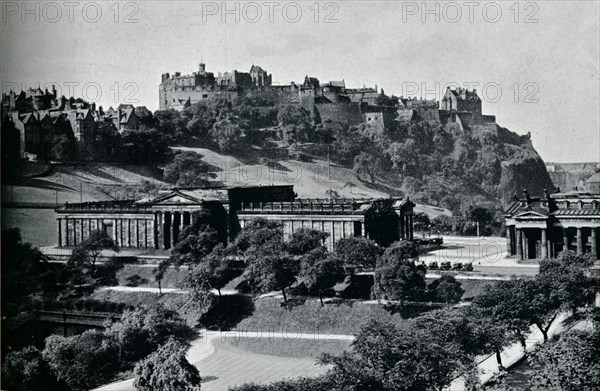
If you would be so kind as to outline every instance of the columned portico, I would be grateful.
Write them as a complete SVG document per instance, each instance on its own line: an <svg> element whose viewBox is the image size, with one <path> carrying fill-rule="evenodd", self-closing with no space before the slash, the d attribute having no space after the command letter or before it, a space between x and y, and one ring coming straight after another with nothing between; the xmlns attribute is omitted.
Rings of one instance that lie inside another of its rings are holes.
<svg viewBox="0 0 600 391"><path fill-rule="evenodd" d="M587 193L563 193L550 195L546 192L544 197L534 198L526 194L524 198L516 198L505 213L507 232L507 256L516 256L520 259L534 259L555 258L560 251L569 250L575 251L579 255L589 254L598 260L598 231L600 227L600 195L591 195Z"/></svg>

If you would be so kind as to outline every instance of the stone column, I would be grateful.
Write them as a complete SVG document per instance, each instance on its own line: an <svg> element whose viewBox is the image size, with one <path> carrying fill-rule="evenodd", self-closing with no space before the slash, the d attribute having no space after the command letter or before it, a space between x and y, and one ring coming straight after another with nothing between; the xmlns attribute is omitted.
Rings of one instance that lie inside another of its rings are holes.
<svg viewBox="0 0 600 391"><path fill-rule="evenodd" d="M523 234L521 229L516 229L517 243L517 251L518 259L520 260L524 259L523 254Z"/></svg>
<svg viewBox="0 0 600 391"><path fill-rule="evenodd" d="M584 250L583 247L583 235L582 228L577 228L577 253L578 255L582 255Z"/></svg>
<svg viewBox="0 0 600 391"><path fill-rule="evenodd" d="M117 242L117 221L115 218L113 221L113 238L112 238L114 242Z"/></svg>
<svg viewBox="0 0 600 391"><path fill-rule="evenodd" d="M507 257L514 255L512 249L512 239L511 234L512 228L511 226L507 226L506 228L507 248Z"/></svg>
<svg viewBox="0 0 600 391"><path fill-rule="evenodd" d="M568 229L567 227L563 227L563 251L569 249Z"/></svg>
<svg viewBox="0 0 600 391"><path fill-rule="evenodd" d="M592 226L591 230L591 234L590 238L591 242L591 254L594 259L598 259L598 250L597 245L598 247L597 228Z"/></svg>
<svg viewBox="0 0 600 391"><path fill-rule="evenodd" d="M58 237L58 246L61 247L62 247L62 219L57 219Z"/></svg>
<svg viewBox="0 0 600 391"><path fill-rule="evenodd" d="M541 229L541 259L545 259L548 258L548 250L547 235L547 231L545 228Z"/></svg>
<svg viewBox="0 0 600 391"><path fill-rule="evenodd" d="M69 218L65 219L65 245L68 247L70 243L69 238Z"/></svg>
<svg viewBox="0 0 600 391"><path fill-rule="evenodd" d="M405 215L403 211L401 211L400 214L399 220L400 232L400 236L403 241L405 238L405 228L404 230L405 224Z"/></svg>
<svg viewBox="0 0 600 391"><path fill-rule="evenodd" d="M154 216L153 224L152 231L153 229L154 246L155 250L160 248L160 244L159 239L160 241L159 229L160 221L159 217L159 213L155 213Z"/></svg>
<svg viewBox="0 0 600 391"><path fill-rule="evenodd" d="M411 242L414 238L414 228L413 223L414 225L413 218L413 214L411 211L409 219L410 238Z"/></svg>
<svg viewBox="0 0 600 391"><path fill-rule="evenodd" d="M169 239L170 248L173 248L175 244L175 225L174 212L169 213L169 223L170 221L169 230L169 235L170 241Z"/></svg>

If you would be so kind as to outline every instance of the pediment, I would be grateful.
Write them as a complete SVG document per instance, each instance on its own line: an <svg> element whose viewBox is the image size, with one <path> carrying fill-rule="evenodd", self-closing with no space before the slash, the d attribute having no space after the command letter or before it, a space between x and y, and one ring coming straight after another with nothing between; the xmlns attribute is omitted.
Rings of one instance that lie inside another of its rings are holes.
<svg viewBox="0 0 600 391"><path fill-rule="evenodd" d="M201 204L203 200L199 200L193 197L182 194L178 192L174 192L163 196L156 199L151 203L154 205L162 205L183 204Z"/></svg>
<svg viewBox="0 0 600 391"><path fill-rule="evenodd" d="M533 211L525 211L515 216L515 219L547 219L549 215L547 215Z"/></svg>

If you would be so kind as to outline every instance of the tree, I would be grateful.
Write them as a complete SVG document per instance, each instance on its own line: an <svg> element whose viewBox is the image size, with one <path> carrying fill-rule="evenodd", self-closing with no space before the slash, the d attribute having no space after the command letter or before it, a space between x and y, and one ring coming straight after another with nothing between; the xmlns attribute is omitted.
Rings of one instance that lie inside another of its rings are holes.
<svg viewBox="0 0 600 391"><path fill-rule="evenodd" d="M338 356L325 355L320 362L333 366L327 375L336 390L361 391L365 390L402 391L438 391L450 385L456 375L470 369L473 365L471 360L464 362L458 346L452 343L440 344L436 339L432 340L428 334L410 327L398 327L393 324L371 321L361 329L353 344L353 350Z"/></svg>
<svg viewBox="0 0 600 391"><path fill-rule="evenodd" d="M134 370L135 377L134 386L138 391L199 391L201 378L198 369L189 363L185 356L186 346L180 342L173 340L169 340L166 344L162 345L159 349L137 364Z"/></svg>
<svg viewBox="0 0 600 391"><path fill-rule="evenodd" d="M495 353L497 364L500 371L504 370L501 354L502 349L517 340L515 333L511 333L507 324L499 322L493 318L484 315L476 308L471 307L469 312L473 325L473 342L480 347L482 353L486 353L491 351Z"/></svg>
<svg viewBox="0 0 600 391"><path fill-rule="evenodd" d="M177 243L173 249L169 259L172 264L178 267L182 265L195 265L201 262L219 243L217 231L212 228L204 225L201 230L195 234L184 235L184 238Z"/></svg>
<svg viewBox="0 0 600 391"><path fill-rule="evenodd" d="M91 232L88 238L81 242L72 252L67 261L67 267L71 273L71 283L79 285L87 281L88 278L94 278L96 273L96 262L103 250L110 250L115 252L119 252L119 247L113 239L108 237L102 230L97 230Z"/></svg>
<svg viewBox="0 0 600 391"><path fill-rule="evenodd" d="M531 324L531 315L532 311L531 304L532 298L530 294L533 291L530 286L533 280L519 279L513 279L506 281L500 281L495 284L486 286L483 293L475 297L473 303L477 310L483 315L491 319L498 324L505 325L506 329L520 342L525 353L526 353L525 334L529 332L529 328Z"/></svg>
<svg viewBox="0 0 600 391"><path fill-rule="evenodd" d="M425 271L419 268L411 261L401 261L381 264L376 268L375 273L373 291L376 296L381 299L395 300L399 300L401 305L407 300L414 300L419 301L424 299L426 283L424 279Z"/></svg>
<svg viewBox="0 0 600 391"><path fill-rule="evenodd" d="M449 275L445 275L438 279L434 280L433 282L429 284L428 289L433 293L433 297L435 301L439 301L447 304L460 302L461 298L465 291L464 290L461 283L456 280L454 276Z"/></svg>
<svg viewBox="0 0 600 391"><path fill-rule="evenodd" d="M556 259L544 260L540 261L540 272L536 278L542 286L546 287L547 292L556 298L561 304L562 308L576 312L579 308L592 303L597 289L592 278L587 275L590 267L594 261L589 255L577 255L573 252L568 250L560 253Z"/></svg>
<svg viewBox="0 0 600 391"><path fill-rule="evenodd" d="M348 274L353 274L359 268L374 269L381 254L381 249L374 241L360 237L352 237L354 238L342 239L336 242L334 249L334 256L338 258L341 263Z"/></svg>
<svg viewBox="0 0 600 391"><path fill-rule="evenodd" d="M381 172L381 163L380 159L370 154L362 151L359 155L355 156L354 160L353 171L357 173L360 178L364 176L368 176L371 182L374 182L377 174Z"/></svg>
<svg viewBox="0 0 600 391"><path fill-rule="evenodd" d="M399 241L395 242L385 249L381 258L381 264L399 263L400 262L418 257L418 246L414 242L410 241Z"/></svg>
<svg viewBox="0 0 600 391"><path fill-rule="evenodd" d="M161 133L173 140L182 136L187 131L186 126L187 121L180 112L173 109L169 110L159 110L155 111L153 116L156 129Z"/></svg>
<svg viewBox="0 0 600 391"><path fill-rule="evenodd" d="M176 154L171 162L165 166L163 174L166 181L173 183L181 187L200 186L204 186L208 184L210 179L216 177L216 173L212 172L212 167L207 163L202 160L202 155L192 151L181 151Z"/></svg>
<svg viewBox="0 0 600 391"><path fill-rule="evenodd" d="M54 374L60 381L64 381L72 391L85 391L110 381L119 368L119 361L114 359L118 356L118 347L100 331L88 330L81 334L73 337L65 337L54 335L47 338L43 356L48 363Z"/></svg>
<svg viewBox="0 0 600 391"><path fill-rule="evenodd" d="M23 311L29 311L33 310L34 300L36 296L43 293L41 285L43 275L45 271L47 263L46 257L36 248L29 243L23 243L19 228L13 228L6 230L2 230L2 244L1 248L2 270L1 276L2 284L1 288L2 314L3 317L12 317Z"/></svg>
<svg viewBox="0 0 600 391"><path fill-rule="evenodd" d="M600 389L600 332L597 328L591 331L577 330L572 330L565 334L558 340L543 345L531 354L528 360L534 366L535 370L530 380L531 389L535 391L566 391L595 390Z"/></svg>
<svg viewBox="0 0 600 391"><path fill-rule="evenodd" d="M323 246L324 242L329 235L328 233L322 231L306 228L300 228L292 234L290 240L286 243L287 251L293 255L304 255Z"/></svg>
<svg viewBox="0 0 600 391"><path fill-rule="evenodd" d="M219 245L200 263L192 267L186 277L185 286L197 295L204 295L212 289L216 289L220 297L221 295L221 289L237 275L236 271L232 269L232 261L223 247Z"/></svg>
<svg viewBox="0 0 600 391"><path fill-rule="evenodd" d="M247 223L237 236L232 247L242 255L258 250L263 246L271 242L279 243L283 243L283 231L281 223L275 221L271 221L261 218L256 218Z"/></svg>
<svg viewBox="0 0 600 391"><path fill-rule="evenodd" d="M159 264L156 268L154 268L152 272L155 278L155 280L158 284L159 290L159 294L162 295L162 281L166 272L166 270L168 270L170 263L167 259L167 261L163 260Z"/></svg>
<svg viewBox="0 0 600 391"><path fill-rule="evenodd" d="M246 261L248 265L244 274L244 280L249 286L251 291L255 293L266 293L278 290L282 292L284 302L287 302L286 288L293 284L300 269L300 258L289 255L283 248L283 243L274 241L271 241L259 248L255 248L251 251L247 251Z"/></svg>
<svg viewBox="0 0 600 391"><path fill-rule="evenodd" d="M312 124L310 118L309 113L300 106L294 105L282 105L279 109L277 117L282 139L288 144L291 144L297 142L305 142L310 141L312 134Z"/></svg>
<svg viewBox="0 0 600 391"><path fill-rule="evenodd" d="M2 368L2 385L4 389L15 391L38 391L47 390L57 391L64 389L64 385L60 385L57 380L51 373L48 364L44 359L41 352L33 346L28 346L18 351L9 352L3 361Z"/></svg>
<svg viewBox="0 0 600 391"><path fill-rule="evenodd" d="M304 283L310 291L317 291L321 305L323 307L323 292L332 287L343 277L343 268L337 257L332 256L328 256L326 249L321 246L307 252L302 257L300 271L298 276L298 280Z"/></svg>
<svg viewBox="0 0 600 391"><path fill-rule="evenodd" d="M125 130L121 136L120 155L120 161L124 163L135 164L160 164L168 161L171 156L171 152L168 141L168 136L155 129L148 129L142 128L138 130Z"/></svg>
<svg viewBox="0 0 600 391"><path fill-rule="evenodd" d="M123 365L130 367L136 362L154 351L161 345L167 342L168 338L173 338L185 344L197 336L193 329L180 319L176 312L166 309L160 305L147 308L140 308L130 311L124 311L120 321L112 324L105 331L105 335L119 347L113 358L117 356Z"/></svg>
<svg viewBox="0 0 600 391"><path fill-rule="evenodd" d="M242 147L243 137L242 138L244 132L240 122L233 117L229 117L217 121L212 127L209 133L212 141L217 145L220 151L227 152L233 152L238 150Z"/></svg>

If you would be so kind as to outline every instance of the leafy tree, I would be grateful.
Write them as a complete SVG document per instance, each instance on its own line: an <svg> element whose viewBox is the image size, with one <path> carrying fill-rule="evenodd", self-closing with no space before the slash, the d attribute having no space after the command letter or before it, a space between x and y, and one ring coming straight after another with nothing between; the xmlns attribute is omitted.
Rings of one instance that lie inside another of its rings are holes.
<svg viewBox="0 0 600 391"><path fill-rule="evenodd" d="M526 353L525 336L529 331L529 328L532 322L531 317L533 312L531 306L533 298L530 294L534 291L531 286L533 280L519 279L513 279L506 281L501 281L495 284L487 286L483 293L475 297L473 303L476 308L482 315L491 319L498 324L504 325L507 329L521 344Z"/></svg>
<svg viewBox="0 0 600 391"><path fill-rule="evenodd" d="M279 243L283 243L283 231L281 223L275 221L271 221L261 218L250 220L238 234L233 244L233 248L241 254L246 254L258 250L263 246L271 242Z"/></svg>
<svg viewBox="0 0 600 391"><path fill-rule="evenodd" d="M161 306L155 306L148 308L140 308L130 311L124 311L120 321L112 324L105 330L105 334L118 348L113 358L118 357L120 362L126 366L130 366L154 351L161 345L167 342L169 338L174 338L183 343L187 343L196 336L194 330L178 317L176 312L168 310Z"/></svg>
<svg viewBox="0 0 600 391"><path fill-rule="evenodd" d="M595 294L598 289L593 279L588 276L590 266L595 262L590 255L577 255L573 252L568 250L560 253L556 259L550 260L542 260L540 263L540 270L539 274L536 278L540 283L551 294L561 303L562 308L576 312L579 308L592 303L594 299Z"/></svg>
<svg viewBox="0 0 600 391"><path fill-rule="evenodd" d="M450 275L445 275L438 279L434 280L433 282L429 284L428 288L432 293L432 298L436 301L443 302L447 304L456 303L460 302L461 298L465 291L464 290L461 283L457 281L455 277Z"/></svg>
<svg viewBox="0 0 600 391"><path fill-rule="evenodd" d="M55 376L61 381L65 382L72 391L85 391L110 381L119 368L119 361L114 359L118 356L118 347L100 331L88 330L82 334L72 337L65 337L54 335L47 338L43 356L48 363Z"/></svg>
<svg viewBox="0 0 600 391"><path fill-rule="evenodd" d="M411 320L411 326L426 333L430 339L442 345L454 344L460 348L460 355L456 357L466 362L481 354L486 354L490 351L483 349L479 338L477 320L467 311L461 308L446 308L442 309L429 311Z"/></svg>
<svg viewBox="0 0 600 391"><path fill-rule="evenodd" d="M414 220L414 230L417 231L428 231L430 228L431 222L428 215L427 214L423 212L418 212L420 213L415 213L413 218Z"/></svg>
<svg viewBox="0 0 600 391"><path fill-rule="evenodd" d="M297 142L305 142L310 140L312 135L312 124L310 118L309 113L300 106L294 105L284 105L279 108L277 118L282 138L286 143L291 144Z"/></svg>
<svg viewBox="0 0 600 391"><path fill-rule="evenodd" d="M573 330L565 334L557 341L552 341L540 347L530 355L529 360L536 370L530 380L531 389L535 391L566 391L595 390L600 389L600 333L598 329L588 331Z"/></svg>
<svg viewBox="0 0 600 391"><path fill-rule="evenodd" d="M373 291L377 298L392 300L399 300L401 305L407 300L412 300L421 301L425 296L425 290L426 284L424 279L425 273L423 269L419 268L411 261L400 261L381 264L375 269L375 282L373 287Z"/></svg>
<svg viewBox="0 0 600 391"><path fill-rule="evenodd" d="M212 289L216 289L220 297L221 295L221 289L237 275L236 271L232 268L233 262L222 245L218 245L202 262L194 266L189 272L186 278L185 285L193 292L202 295L208 292Z"/></svg>
<svg viewBox="0 0 600 391"><path fill-rule="evenodd" d="M357 391L361 390L438 391L450 385L456 375L472 367L472 361L465 363L461 358L460 347L453 343L441 344L422 331L379 322L371 321L361 329L353 344L353 350L338 356L325 355L320 362L333 366L328 376L335 389Z"/></svg>
<svg viewBox="0 0 600 391"><path fill-rule="evenodd" d="M124 131L121 137L120 154L120 161L124 163L137 164L160 164L168 161L171 156L171 151L168 144L168 136L155 129L149 129L141 128L138 130L128 130Z"/></svg>
<svg viewBox="0 0 600 391"><path fill-rule="evenodd" d="M217 231L210 227L205 226L196 234L189 234L179 241L173 249L169 259L171 263L176 266L180 266L185 264L190 265L194 265L200 263L219 243Z"/></svg>
<svg viewBox="0 0 600 391"><path fill-rule="evenodd" d="M515 333L511 333L509 327L504 323L499 322L493 318L485 316L476 308L471 307L469 311L470 317L472 321L472 337L475 344L480 347L481 351L486 353L491 351L495 353L496 358L499 370L504 370L501 354L503 348L511 344L517 340Z"/></svg>
<svg viewBox="0 0 600 391"><path fill-rule="evenodd" d="M315 291L318 293L321 305L323 307L323 292L332 287L343 277L344 271L338 257L328 256L326 249L321 246L309 251L302 256L302 260L298 280L305 283L309 291Z"/></svg>
<svg viewBox="0 0 600 391"><path fill-rule="evenodd" d="M82 250L83 258L74 259L72 260L74 264L84 266L89 266L93 269L95 268L97 260L103 250L110 250L115 252L119 252L119 247L113 239L107 236L107 234L101 230L96 230L89 233L89 237L79 244L77 247ZM71 262L71 257L68 261Z"/></svg>
<svg viewBox="0 0 600 391"><path fill-rule="evenodd" d="M371 182L374 182L377 174L381 173L381 166L382 164L380 159L370 154L362 151L359 155L355 156L354 160L353 171L358 174L359 178L363 176L368 176Z"/></svg>
<svg viewBox="0 0 600 391"><path fill-rule="evenodd" d="M171 162L165 166L163 175L166 181L173 183L180 187L203 186L207 185L211 178L215 178L216 174L212 171L212 167L207 163L202 160L202 155L192 151L181 151L176 154Z"/></svg>
<svg viewBox="0 0 600 391"><path fill-rule="evenodd" d="M134 384L135 388L140 391L199 391L201 378L198 369L189 363L185 356L186 346L180 342L173 340L169 340L166 344L162 345L159 349L137 364L134 370L135 377Z"/></svg>
<svg viewBox="0 0 600 391"><path fill-rule="evenodd" d="M253 293L266 293L279 290L282 292L284 302L287 302L286 288L293 284L300 270L300 258L289 255L284 249L283 242L270 241L260 248L252 248L251 251L247 251L246 261L248 265L244 274L244 279Z"/></svg>
<svg viewBox="0 0 600 391"><path fill-rule="evenodd" d="M186 127L187 121L180 112L173 109L169 110L156 110L153 117L157 131L167 136L171 139L175 139L180 137L187 131Z"/></svg>
<svg viewBox="0 0 600 391"><path fill-rule="evenodd" d="M239 150L242 146L244 133L243 128L238 121L237 121L232 117L227 117L216 122L212 127L209 133L212 141L217 145L220 151L227 152L231 152Z"/></svg>
<svg viewBox="0 0 600 391"><path fill-rule="evenodd" d="M414 242L410 241L398 241L393 243L393 244L386 248L381 258L381 264L386 264L397 263L418 257L418 246Z"/></svg>
<svg viewBox="0 0 600 391"><path fill-rule="evenodd" d="M381 254L381 249L374 241L360 237L352 237L354 238L342 239L336 242L334 249L334 256L338 258L346 271L346 273L353 274L357 268L361 268L374 269Z"/></svg>
<svg viewBox="0 0 600 391"><path fill-rule="evenodd" d="M322 247L324 242L329 234L325 232L307 228L300 228L292 234L291 238L286 244L287 251L293 255L304 255L314 250Z"/></svg>
<svg viewBox="0 0 600 391"><path fill-rule="evenodd" d="M155 280L158 284L159 290L159 294L162 295L162 281L167 270L168 270L170 263L168 260L164 260L160 262L156 268L154 268L152 272L155 278Z"/></svg>
<svg viewBox="0 0 600 391"><path fill-rule="evenodd" d="M18 391L41 391L45 390L52 391L57 391L64 389L64 385L60 385L57 380L51 373L48 364L44 359L41 352L33 346L28 346L21 350L8 353L3 361L2 368L2 384L4 389Z"/></svg>
<svg viewBox="0 0 600 391"><path fill-rule="evenodd" d="M3 317L11 317L23 311L29 311L33 309L36 296L43 294L42 285L42 279L47 266L47 259L40 251L29 243L24 243L21 238L20 230L17 228L12 228L7 230L2 230L2 240L1 253L2 265L1 274L2 284L1 289L2 313Z"/></svg>

